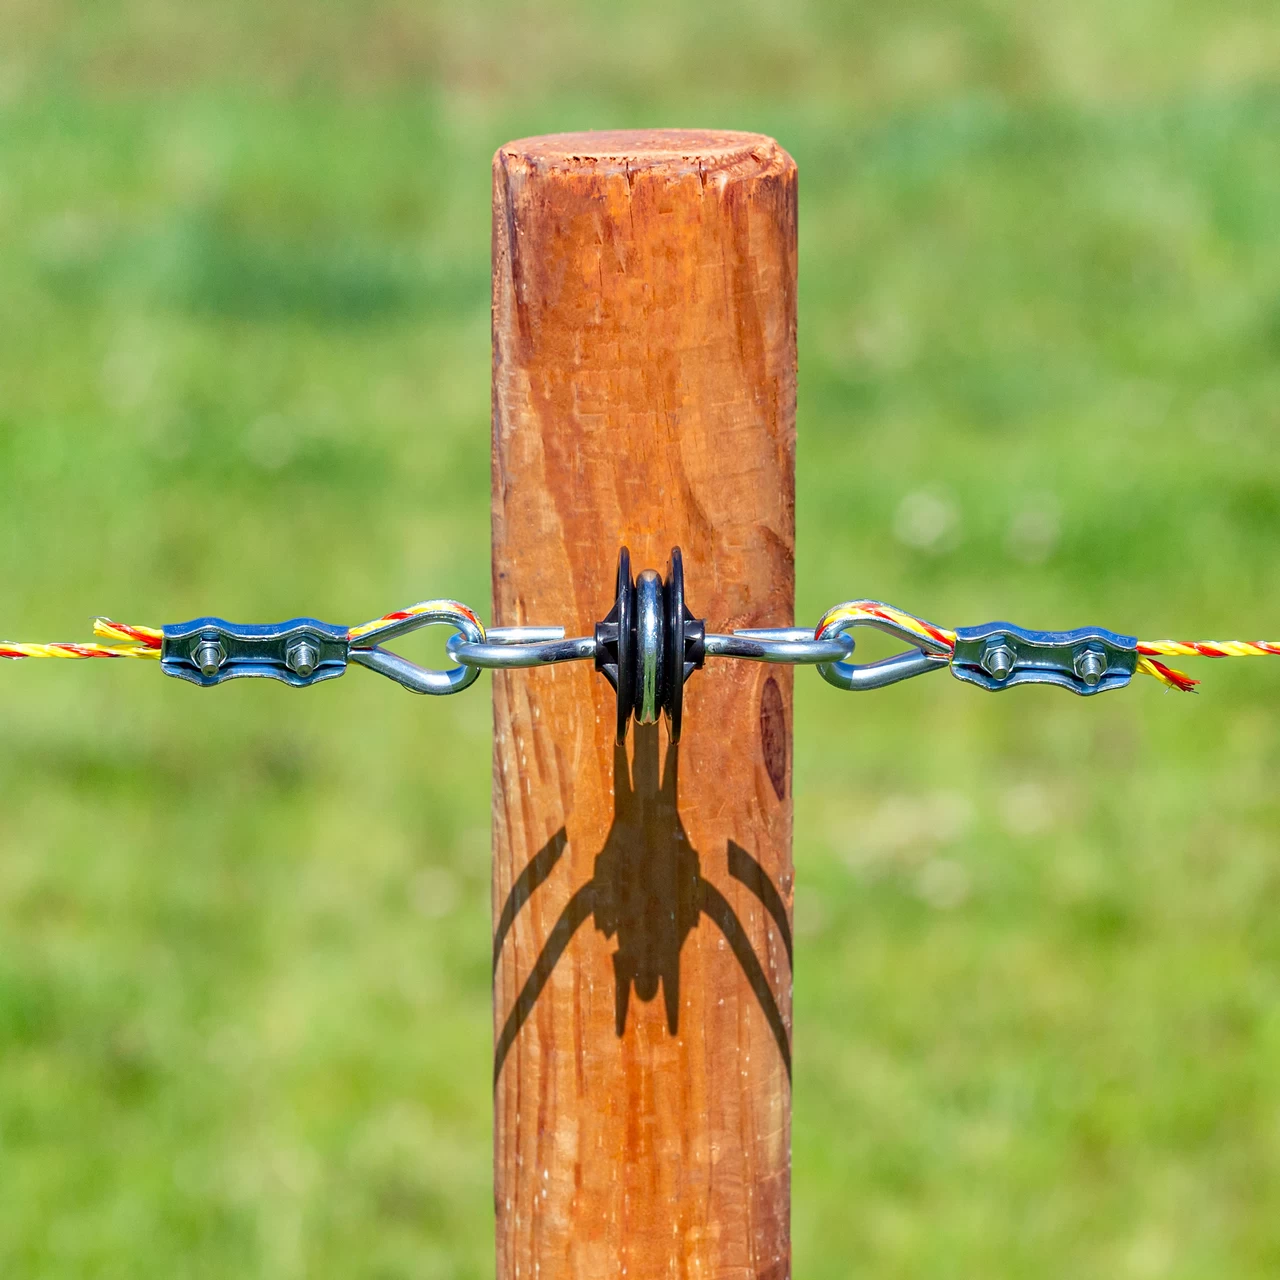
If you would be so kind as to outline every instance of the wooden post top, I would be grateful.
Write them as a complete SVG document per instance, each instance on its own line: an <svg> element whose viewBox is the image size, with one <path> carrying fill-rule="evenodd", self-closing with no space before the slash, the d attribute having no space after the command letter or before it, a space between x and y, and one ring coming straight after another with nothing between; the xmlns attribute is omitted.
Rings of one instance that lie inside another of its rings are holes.
<svg viewBox="0 0 1280 1280"><path fill-rule="evenodd" d="M674 174L699 172L703 174L726 171L747 175L794 169L794 161L776 141L764 135L737 131L657 129L647 130L590 131L556 134L520 139L507 143L497 151L496 160L505 166L518 165L542 172L564 169L587 169L599 172L661 169Z"/></svg>

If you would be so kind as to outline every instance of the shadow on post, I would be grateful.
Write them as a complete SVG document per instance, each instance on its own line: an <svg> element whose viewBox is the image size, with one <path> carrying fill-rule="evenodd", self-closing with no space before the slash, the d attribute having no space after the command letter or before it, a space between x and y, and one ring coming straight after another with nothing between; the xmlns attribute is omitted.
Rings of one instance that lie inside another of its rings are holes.
<svg viewBox="0 0 1280 1280"><path fill-rule="evenodd" d="M615 816L588 881L574 892L551 931L504 1024L495 1049L494 1076L495 1085L508 1054L556 966L578 929L590 918L606 940L618 940L612 959L615 983L615 1031L624 1035L632 990L644 1003L653 1000L662 988L668 1030L678 1033L680 1006L680 954L687 938L705 914L722 931L766 1018L790 1078L791 1056L788 1032L769 980L730 901L701 874L700 857L690 842L678 812L678 747L669 744L660 771L657 726L637 726L633 767L628 771L625 747L614 748ZM493 959L495 972L505 940L519 912L551 874L568 845L563 828L528 863L512 887L495 931ZM783 899L762 866L750 853L730 840L728 847L729 874L756 896L772 918L783 941L789 966L792 962L792 939Z"/></svg>

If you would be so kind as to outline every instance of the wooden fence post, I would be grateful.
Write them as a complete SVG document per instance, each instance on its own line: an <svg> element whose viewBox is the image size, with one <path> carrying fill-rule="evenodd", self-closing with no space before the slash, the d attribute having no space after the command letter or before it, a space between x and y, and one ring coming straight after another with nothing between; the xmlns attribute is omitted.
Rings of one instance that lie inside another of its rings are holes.
<svg viewBox="0 0 1280 1280"><path fill-rule="evenodd" d="M495 996L495 1194L499 1280L789 1276L791 944L791 669L712 659L686 686L683 741L671 748L664 727L631 728L627 749L614 748L614 693L588 663L494 675L493 881ZM634 569L665 570L672 546L683 548L689 605L714 630L792 623L794 573L794 423L796 360L796 169L774 140L742 133L660 131L562 135L511 142L495 155L493 211L493 617L496 624L559 623L584 636L611 607L618 547L629 545Z"/></svg>

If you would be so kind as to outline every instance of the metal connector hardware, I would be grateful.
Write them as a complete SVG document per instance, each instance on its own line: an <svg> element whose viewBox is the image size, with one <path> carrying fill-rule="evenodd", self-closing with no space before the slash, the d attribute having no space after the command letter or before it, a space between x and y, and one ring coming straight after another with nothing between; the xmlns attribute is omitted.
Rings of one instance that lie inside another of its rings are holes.
<svg viewBox="0 0 1280 1280"><path fill-rule="evenodd" d="M837 635L816 639L812 630L792 627L745 629L726 634L707 633L704 620L696 618L686 603L683 559L679 546L672 549L665 576L648 569L633 577L629 550L625 546L619 552L614 601L609 613L595 625L592 635L566 639L559 628L490 630L480 644L456 634L446 645L450 658L475 670L528 668L590 659L616 693L616 741L624 743L631 719L647 725L665 714L672 742L680 741L684 683L710 658L731 658L782 664L839 663L851 656L853 637Z"/></svg>
<svg viewBox="0 0 1280 1280"><path fill-rule="evenodd" d="M825 681L852 692L877 689L947 667L959 679L994 692L1025 684L1051 684L1085 696L1126 686L1138 670L1180 688L1196 683L1159 663L1153 655L1188 651L1216 656L1280 651L1280 645L1267 642L1144 642L1100 628L1042 632L1002 621L951 631L876 600L852 600L828 610L813 631L792 626L710 633L686 603L683 559L679 546L672 549L665 574L649 569L633 575L629 550L619 552L614 604L590 635L567 638L561 626L484 627L471 609L453 600L430 600L351 629L304 618L269 625L239 625L209 616L158 631L99 620L95 626L101 635L130 642L122 646L10 646L9 656L54 653L58 656L159 656L165 673L207 688L239 677L266 677L300 688L340 676L352 662L387 676L414 693L445 695L470 687L483 669L511 670L590 660L616 692L616 741L624 743L630 721L648 725L665 716L673 743L681 734L684 684L709 658L815 665ZM433 624L453 630L445 646L453 667L441 670L421 667L384 647L386 642ZM907 643L906 651L873 663L853 664L854 628L874 628Z"/></svg>
<svg viewBox="0 0 1280 1280"><path fill-rule="evenodd" d="M348 629L304 617L279 624L255 625L232 624L218 618L204 617L187 623L163 627L161 667L164 673L207 688L235 678L254 677L275 679L299 688L343 675L348 663Z"/></svg>
<svg viewBox="0 0 1280 1280"><path fill-rule="evenodd" d="M949 666L957 678L995 692L1022 684L1052 684L1086 696L1126 686L1134 674L1138 663L1137 638L1121 635L1099 628L1084 628L1068 631L1041 631L1022 628L1006 622L995 622L976 627L962 628L955 632L955 650Z"/></svg>

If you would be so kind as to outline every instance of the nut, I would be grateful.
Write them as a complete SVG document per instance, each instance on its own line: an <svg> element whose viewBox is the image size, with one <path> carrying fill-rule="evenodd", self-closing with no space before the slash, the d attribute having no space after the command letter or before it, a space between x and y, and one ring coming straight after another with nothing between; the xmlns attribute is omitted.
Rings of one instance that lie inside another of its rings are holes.
<svg viewBox="0 0 1280 1280"><path fill-rule="evenodd" d="M1089 687L1096 686L1108 669L1108 661L1106 655L1100 650L1094 647L1088 647L1076 654L1074 661L1074 669L1079 678Z"/></svg>
<svg viewBox="0 0 1280 1280"><path fill-rule="evenodd" d="M288 645L285 656L286 665L300 677L307 678L313 674L320 661L320 654L317 646L310 638L301 638Z"/></svg>
<svg viewBox="0 0 1280 1280"><path fill-rule="evenodd" d="M999 682L1005 681L1013 670L1015 655L1013 650L1005 638L998 637L989 641L983 653L981 664L984 670L994 679Z"/></svg>
<svg viewBox="0 0 1280 1280"><path fill-rule="evenodd" d="M226 653L221 643L216 639L206 637L198 640L192 651L192 659L203 675L209 677L216 675L226 657Z"/></svg>

